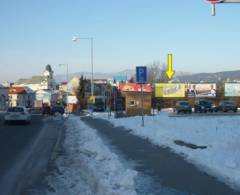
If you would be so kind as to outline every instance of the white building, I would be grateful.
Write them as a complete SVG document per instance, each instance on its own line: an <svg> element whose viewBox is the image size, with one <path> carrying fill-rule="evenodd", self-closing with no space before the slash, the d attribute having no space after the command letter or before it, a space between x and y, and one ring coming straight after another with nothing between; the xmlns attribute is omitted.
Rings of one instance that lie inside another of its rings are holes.
<svg viewBox="0 0 240 195"><path fill-rule="evenodd" d="M10 107L17 106L32 107L34 106L35 94L30 88L26 87L11 87L8 89L8 93L9 105Z"/></svg>
<svg viewBox="0 0 240 195"><path fill-rule="evenodd" d="M7 108L8 95L8 91L7 87L5 87L2 85L0 85L0 111L6 110Z"/></svg>
<svg viewBox="0 0 240 195"><path fill-rule="evenodd" d="M57 103L59 94L58 93L57 91L49 90L40 90L36 91L36 99L37 101L41 101L43 103L41 104L46 104L50 106L51 105L55 105Z"/></svg>
<svg viewBox="0 0 240 195"><path fill-rule="evenodd" d="M56 88L56 83L53 76L54 73L51 67L51 65L46 65L46 67L44 71L42 76L34 76L30 79L19 79L14 85L14 86L27 87L28 87L34 91L41 90L55 90Z"/></svg>

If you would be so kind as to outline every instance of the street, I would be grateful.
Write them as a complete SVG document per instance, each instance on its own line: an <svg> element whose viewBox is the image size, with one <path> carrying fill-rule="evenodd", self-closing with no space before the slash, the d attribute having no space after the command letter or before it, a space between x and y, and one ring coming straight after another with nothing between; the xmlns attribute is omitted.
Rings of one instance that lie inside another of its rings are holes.
<svg viewBox="0 0 240 195"><path fill-rule="evenodd" d="M195 194L212 195L214 194L223 195L240 194L233 190L225 184L219 181L214 177L207 174L201 171L193 165L185 161L183 157L175 154L168 148L163 148L153 145L148 141L133 135L128 131L123 129L123 127L115 127L110 123L101 119L94 119L90 117L82 117L82 120L87 124L96 129L113 147L116 151L126 159L126 161L131 162L136 166L134 167L140 174L147 175L152 179L155 184L152 188L162 188L160 189L149 189L152 190L143 192L141 188L137 189L139 194L153 193L154 194ZM146 184L143 188L147 188Z"/></svg>
<svg viewBox="0 0 240 195"><path fill-rule="evenodd" d="M4 125L3 122L3 117L1 114L0 119L0 184L1 194L10 195L19 194L22 189L30 185L35 182L46 168L47 163L50 157L55 145L58 138L59 133L61 129L61 121L47 121L42 119L44 118L40 115L33 115L31 124L27 125L20 124Z"/></svg>

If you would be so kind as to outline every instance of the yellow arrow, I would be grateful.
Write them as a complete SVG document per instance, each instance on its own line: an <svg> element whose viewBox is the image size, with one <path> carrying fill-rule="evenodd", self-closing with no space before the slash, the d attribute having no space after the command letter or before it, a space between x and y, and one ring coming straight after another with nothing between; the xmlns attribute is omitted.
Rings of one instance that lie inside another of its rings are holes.
<svg viewBox="0 0 240 195"><path fill-rule="evenodd" d="M166 74L169 79L173 79L172 78L175 73L175 71L173 71L173 64L172 60L173 62L172 58L172 54L168 54L168 62L167 66L168 68L166 72Z"/></svg>

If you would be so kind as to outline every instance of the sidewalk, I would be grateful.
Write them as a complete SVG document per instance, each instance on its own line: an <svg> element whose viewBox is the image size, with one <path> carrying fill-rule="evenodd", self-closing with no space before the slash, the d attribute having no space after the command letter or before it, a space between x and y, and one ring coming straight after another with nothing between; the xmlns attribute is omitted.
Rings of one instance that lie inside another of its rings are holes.
<svg viewBox="0 0 240 195"><path fill-rule="evenodd" d="M175 194L194 194L211 195L215 194L222 195L231 195L240 194L233 190L225 184L219 181L215 178L199 170L193 165L185 161L184 158L173 153L167 148L162 148L158 146L153 145L148 141L133 135L129 133L129 131L125 130L121 127L115 127L107 121L100 119L94 119L90 117L83 117L82 119L85 123L94 128L107 139L111 141L112 145L124 155L127 159L129 161L137 162L139 165L134 168L138 171L147 174L153 178L158 182L160 181L162 185L168 188L175 189L179 192Z"/></svg>

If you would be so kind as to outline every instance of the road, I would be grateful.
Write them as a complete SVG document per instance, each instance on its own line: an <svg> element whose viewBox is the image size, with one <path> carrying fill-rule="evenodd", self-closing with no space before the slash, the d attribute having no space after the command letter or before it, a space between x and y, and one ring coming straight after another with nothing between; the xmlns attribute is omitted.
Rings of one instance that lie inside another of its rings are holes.
<svg viewBox="0 0 240 195"><path fill-rule="evenodd" d="M8 195L12 195L19 194L23 187L33 184L40 176L45 169L54 147L58 139L59 133L62 128L61 122L43 120L42 116L38 115L32 115L32 123L29 125L18 124L10 125L3 125L3 117L4 116L0 115L0 181L0 194Z"/></svg>
<svg viewBox="0 0 240 195"><path fill-rule="evenodd" d="M96 129L103 137L108 142L115 148L113 149L117 151L129 162L135 164L134 167L141 175L146 175L152 179L152 181L156 185L149 187L145 183L139 188L137 189L139 194L186 194L209 195L233 195L240 194L215 178L201 171L191 164L185 161L184 158L171 152L169 148L162 148L152 144L148 141L133 135L129 131L125 130L121 127L115 127L107 121L100 119L96 119L89 117L82 117L82 120L90 126ZM142 191L141 187L148 188L149 191ZM151 188L159 188L154 190Z"/></svg>

